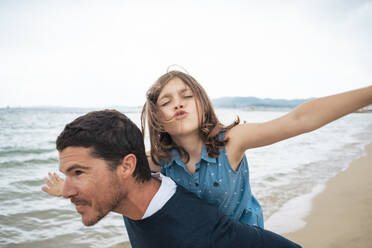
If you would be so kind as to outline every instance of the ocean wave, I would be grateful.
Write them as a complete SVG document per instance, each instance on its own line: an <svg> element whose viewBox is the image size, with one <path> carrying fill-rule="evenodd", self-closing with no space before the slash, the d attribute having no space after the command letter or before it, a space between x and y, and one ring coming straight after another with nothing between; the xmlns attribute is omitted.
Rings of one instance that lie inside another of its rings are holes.
<svg viewBox="0 0 372 248"><path fill-rule="evenodd" d="M0 148L0 156L19 155L37 154L41 154L55 151L55 149L35 149L23 148L14 149L14 147L2 147L4 148Z"/></svg>
<svg viewBox="0 0 372 248"><path fill-rule="evenodd" d="M50 158L42 159L31 159L20 161L10 161L0 162L0 168L11 168L24 166L28 165L32 165L49 164L53 164L58 162L58 159L55 157L48 157Z"/></svg>
<svg viewBox="0 0 372 248"><path fill-rule="evenodd" d="M17 187L22 186L27 186L27 187L31 186L35 186L39 187L40 186L44 186L44 184L45 184L43 180L37 179L33 179L35 180L29 179L31 180L21 180L14 182L13 182L8 185L19 186Z"/></svg>
<svg viewBox="0 0 372 248"><path fill-rule="evenodd" d="M4 219L5 223L3 224L6 224L6 222L16 221L20 221L26 219L33 219L34 222L40 222L39 224L45 223L43 224L48 225L52 222L68 221L76 217L76 215L75 211L70 210L66 209L46 209L44 210L33 210L16 213L6 215L2 215L8 219L9 220Z"/></svg>

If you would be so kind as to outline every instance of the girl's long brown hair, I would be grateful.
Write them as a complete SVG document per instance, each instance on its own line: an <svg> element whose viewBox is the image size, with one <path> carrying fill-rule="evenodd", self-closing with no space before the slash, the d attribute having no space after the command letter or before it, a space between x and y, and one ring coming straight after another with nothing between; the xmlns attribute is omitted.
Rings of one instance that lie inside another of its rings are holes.
<svg viewBox="0 0 372 248"><path fill-rule="evenodd" d="M190 157L183 147L181 147L174 143L171 137L162 127L162 122L159 118L159 110L157 105L157 101L160 93L164 86L172 79L176 77L180 79L192 90L196 103L198 112L203 114L201 119L199 117L199 135L206 146L208 155L211 157L218 157L220 148L224 147L228 141L228 138L219 139L218 134L222 131L226 131L239 124L239 117L232 124L225 126L219 121L216 115L211 102L205 91L199 83L191 76L182 72L173 70L163 75L151 86L146 95L146 101L143 107L141 115L141 125L143 136L145 138L146 121L147 119L151 149L151 158L154 163L159 165L159 160L168 161L172 158L171 150L176 149L180 152L181 156L186 163L188 162Z"/></svg>

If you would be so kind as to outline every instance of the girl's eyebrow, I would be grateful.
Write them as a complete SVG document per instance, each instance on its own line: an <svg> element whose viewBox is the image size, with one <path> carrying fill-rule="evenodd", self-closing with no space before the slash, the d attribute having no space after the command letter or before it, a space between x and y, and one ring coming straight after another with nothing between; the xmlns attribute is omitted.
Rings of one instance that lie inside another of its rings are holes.
<svg viewBox="0 0 372 248"><path fill-rule="evenodd" d="M169 93L165 94L162 96L158 98L158 101L164 98L168 98L172 96L170 95L172 94ZM181 93L183 93L189 90L191 91L191 89L190 88L186 88L186 87L178 91L179 95Z"/></svg>
<svg viewBox="0 0 372 248"><path fill-rule="evenodd" d="M171 94L167 93L169 94L164 94L164 95L158 98L158 101L165 98L169 98Z"/></svg>

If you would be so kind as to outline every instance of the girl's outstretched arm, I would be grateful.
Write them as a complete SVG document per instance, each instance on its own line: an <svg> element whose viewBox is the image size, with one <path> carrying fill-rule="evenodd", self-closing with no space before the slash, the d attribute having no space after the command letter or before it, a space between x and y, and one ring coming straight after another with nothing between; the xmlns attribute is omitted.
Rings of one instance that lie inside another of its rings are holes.
<svg viewBox="0 0 372 248"><path fill-rule="evenodd" d="M49 178L45 178L44 180L47 185L47 188L46 186L42 187L42 190L50 195L59 197L62 196L62 192L64 180L61 178L55 173L49 173L48 172Z"/></svg>
<svg viewBox="0 0 372 248"><path fill-rule="evenodd" d="M226 147L230 161L233 163L240 160L244 154L245 150L251 148L269 145L289 138L297 135L315 130L341 117L357 110L372 103L372 86L367 87L338 94L312 100L302 104L290 112L276 119L262 123L254 123L238 125L231 129L227 134L230 139Z"/></svg>

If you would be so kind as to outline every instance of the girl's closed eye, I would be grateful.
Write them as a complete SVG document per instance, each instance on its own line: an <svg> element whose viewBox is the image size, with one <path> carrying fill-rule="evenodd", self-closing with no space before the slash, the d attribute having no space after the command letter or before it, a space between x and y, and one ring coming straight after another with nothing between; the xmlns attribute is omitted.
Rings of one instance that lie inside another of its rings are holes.
<svg viewBox="0 0 372 248"><path fill-rule="evenodd" d="M162 103L159 105L162 107L164 107L168 105L170 101L166 101Z"/></svg>

